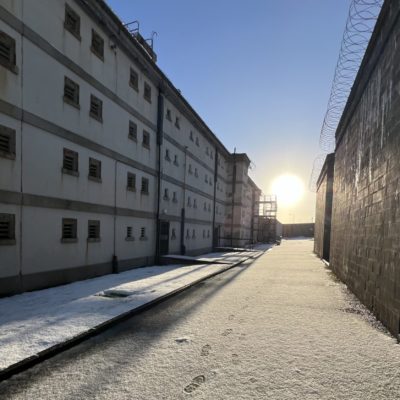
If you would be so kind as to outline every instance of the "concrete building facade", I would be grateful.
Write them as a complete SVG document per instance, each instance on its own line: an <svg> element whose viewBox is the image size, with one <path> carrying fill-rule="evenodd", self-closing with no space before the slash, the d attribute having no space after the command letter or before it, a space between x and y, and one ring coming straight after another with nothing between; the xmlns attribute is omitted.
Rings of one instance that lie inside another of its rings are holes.
<svg viewBox="0 0 400 400"><path fill-rule="evenodd" d="M333 193L333 201L330 264L335 272L357 296L396 336L400 333L400 133L400 53L397 48L400 35L400 1L385 1L336 133L336 142Z"/></svg>
<svg viewBox="0 0 400 400"><path fill-rule="evenodd" d="M139 34L132 35L102 0L2 0L0 7L0 295L46 287L153 263L161 255L169 253L199 254L211 250L213 246L230 244L224 234L232 225L229 214L233 216L234 226L242 224L241 236L251 238L251 210L259 190L248 176L249 161L246 155L231 154L207 126L155 63L155 55ZM237 183L232 182L236 167Z"/></svg>

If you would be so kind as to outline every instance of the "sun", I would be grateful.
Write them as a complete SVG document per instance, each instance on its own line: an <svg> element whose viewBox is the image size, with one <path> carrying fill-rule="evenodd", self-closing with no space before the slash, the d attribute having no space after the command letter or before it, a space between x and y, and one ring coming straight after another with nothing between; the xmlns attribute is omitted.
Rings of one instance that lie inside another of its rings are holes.
<svg viewBox="0 0 400 400"><path fill-rule="evenodd" d="M289 174L285 174L278 177L273 181L272 186L272 192L277 196L278 204L286 206L294 205L303 197L304 193L304 185L301 179L294 175Z"/></svg>

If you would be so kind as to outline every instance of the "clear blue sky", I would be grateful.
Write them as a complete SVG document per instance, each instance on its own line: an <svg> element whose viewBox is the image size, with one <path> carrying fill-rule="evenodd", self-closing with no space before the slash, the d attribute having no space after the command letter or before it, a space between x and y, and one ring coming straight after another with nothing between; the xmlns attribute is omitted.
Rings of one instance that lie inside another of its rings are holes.
<svg viewBox="0 0 400 400"><path fill-rule="evenodd" d="M229 150L247 153L256 166L250 174L266 195L270 192L272 179L281 174L290 173L297 175L304 181L307 191L302 201L291 209L280 209L279 218L285 222L309 222L314 214L315 195L308 192L308 183L314 158L320 153L318 145L319 134L326 108L349 6L350 0L137 0L106 0L123 22L139 20L141 32L144 37L149 37L153 30L158 33L154 47L158 57L158 65L177 87Z"/></svg>

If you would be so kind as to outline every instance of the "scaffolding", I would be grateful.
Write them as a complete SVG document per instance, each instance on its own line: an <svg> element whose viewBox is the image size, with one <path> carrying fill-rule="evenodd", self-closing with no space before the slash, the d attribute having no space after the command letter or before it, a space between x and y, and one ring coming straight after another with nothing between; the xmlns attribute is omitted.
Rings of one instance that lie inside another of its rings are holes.
<svg viewBox="0 0 400 400"><path fill-rule="evenodd" d="M277 195L264 195L260 197L260 201L256 202L255 212L254 217L254 224L255 236L258 242L262 242L266 243L271 242L275 242L277 234Z"/></svg>

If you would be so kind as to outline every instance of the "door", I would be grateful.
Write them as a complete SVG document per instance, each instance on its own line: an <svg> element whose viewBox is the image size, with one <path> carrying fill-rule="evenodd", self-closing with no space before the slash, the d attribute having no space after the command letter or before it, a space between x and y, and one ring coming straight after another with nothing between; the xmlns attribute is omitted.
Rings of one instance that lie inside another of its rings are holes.
<svg viewBox="0 0 400 400"><path fill-rule="evenodd" d="M169 252L169 231L170 223L167 221L161 221L160 224L160 255L167 255Z"/></svg>

